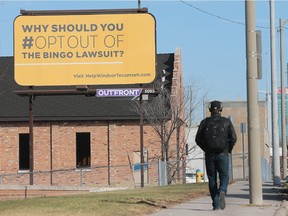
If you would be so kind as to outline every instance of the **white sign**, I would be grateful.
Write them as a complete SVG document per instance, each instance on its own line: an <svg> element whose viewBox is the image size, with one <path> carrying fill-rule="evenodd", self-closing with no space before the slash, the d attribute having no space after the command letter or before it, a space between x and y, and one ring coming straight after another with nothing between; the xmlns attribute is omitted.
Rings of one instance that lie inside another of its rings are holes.
<svg viewBox="0 0 288 216"><path fill-rule="evenodd" d="M99 97L136 97L141 95L142 89L138 88L129 88L127 89L97 89L96 92L96 96Z"/></svg>

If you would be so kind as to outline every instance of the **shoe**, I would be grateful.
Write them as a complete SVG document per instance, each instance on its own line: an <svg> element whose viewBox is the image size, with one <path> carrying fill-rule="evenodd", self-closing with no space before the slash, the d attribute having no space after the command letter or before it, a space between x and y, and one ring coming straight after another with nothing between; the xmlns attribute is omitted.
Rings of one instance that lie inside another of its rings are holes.
<svg viewBox="0 0 288 216"><path fill-rule="evenodd" d="M220 209L219 207L213 207L213 211L217 210L221 210Z"/></svg>
<svg viewBox="0 0 288 216"><path fill-rule="evenodd" d="M223 191L221 191L219 195L220 199L220 208L221 210L225 209L226 204L225 199L225 192Z"/></svg>

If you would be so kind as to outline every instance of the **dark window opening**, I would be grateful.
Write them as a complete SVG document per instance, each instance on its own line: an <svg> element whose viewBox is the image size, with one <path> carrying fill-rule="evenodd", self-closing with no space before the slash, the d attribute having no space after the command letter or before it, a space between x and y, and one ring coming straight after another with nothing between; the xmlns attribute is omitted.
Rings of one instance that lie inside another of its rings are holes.
<svg viewBox="0 0 288 216"><path fill-rule="evenodd" d="M91 160L90 141L90 133L76 133L76 167L82 168L86 168L91 167Z"/></svg>
<svg viewBox="0 0 288 216"><path fill-rule="evenodd" d="M29 134L19 134L19 170L28 170L30 169L30 165L29 161L30 157L29 155L30 151L29 142Z"/></svg>

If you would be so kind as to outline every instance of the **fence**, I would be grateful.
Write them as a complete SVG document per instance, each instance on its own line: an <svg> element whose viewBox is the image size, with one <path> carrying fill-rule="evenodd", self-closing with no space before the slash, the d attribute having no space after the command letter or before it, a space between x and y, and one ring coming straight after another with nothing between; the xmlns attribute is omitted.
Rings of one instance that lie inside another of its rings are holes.
<svg viewBox="0 0 288 216"><path fill-rule="evenodd" d="M174 165L179 163L174 161L165 162L156 160L152 162L143 164L129 164L110 166L96 166L88 168L72 168L43 171L35 171L32 173L28 171L20 171L16 173L0 174L0 184L5 185L27 185L31 184L36 185L59 186L76 186L99 187L114 187L123 186L132 188L133 187L141 187L141 166L144 166L144 187L148 186L165 185L169 183L179 182L183 182L183 175L179 178L179 173L183 174L183 169L181 166L181 170L175 170L176 165Z"/></svg>
<svg viewBox="0 0 288 216"><path fill-rule="evenodd" d="M239 153L241 154L231 154L229 160L229 176L230 180L234 180L247 179L249 178L249 166L248 153L242 154L244 153ZM265 181L270 180L272 179L271 166L269 159L263 157L261 158L262 176L262 180ZM198 165L202 163L202 167L205 176L205 161L204 163L205 158L203 157L194 157L196 158L191 158L186 161L190 162L191 161L194 165L198 163ZM194 169L199 168L198 166L194 166Z"/></svg>
<svg viewBox="0 0 288 216"><path fill-rule="evenodd" d="M144 166L144 187L151 186L164 185L176 183L186 183L186 170L185 170L187 161L167 161L156 160L149 163L141 164L127 164L111 166L96 166L88 168L72 168L43 171L35 171L31 173L28 171L20 171L16 173L4 173L0 174L0 184L5 185L30 185L32 180L33 185L56 186L76 186L99 187L128 187L130 188L141 187L141 166ZM233 154L230 159L230 179L247 179L249 176L248 159L248 155L237 154ZM265 180L271 178L271 171L269 161L262 159L262 179Z"/></svg>

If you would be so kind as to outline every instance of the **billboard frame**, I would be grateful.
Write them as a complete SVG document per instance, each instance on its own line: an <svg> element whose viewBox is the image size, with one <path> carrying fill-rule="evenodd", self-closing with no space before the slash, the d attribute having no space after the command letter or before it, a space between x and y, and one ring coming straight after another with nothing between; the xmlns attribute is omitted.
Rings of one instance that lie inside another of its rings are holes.
<svg viewBox="0 0 288 216"><path fill-rule="evenodd" d="M25 9L20 10L21 15L15 18L14 23L18 17L25 16L53 16L60 15L58 16L80 15L107 15L112 14L110 15L121 14L119 15L128 14L148 14L155 20L150 23L155 27L152 31L149 30L152 39L150 45L152 49L153 46L153 51L151 52L147 49L139 49L145 51L147 56L150 52L153 57L149 58L149 66L144 69L139 66L138 69L140 69L133 74L129 68L128 72L126 69L122 69L122 67L116 67L116 71L108 69L104 66L94 67L97 72L93 71L91 76L88 69L86 74L79 72L80 76L84 76L85 78L81 77L71 78L72 72L74 77L75 71L72 69L69 75L65 73L62 78L58 76L60 78L54 77L51 82L51 73L49 76L49 71L47 70L42 71L42 68L39 68L41 72L40 76L35 72L33 68L30 72L28 67L23 72L19 69L14 72L15 80L19 85L24 86L61 86L92 85L116 85L152 83L156 78L156 57L157 53L156 32L156 20L154 16L148 12L148 8L139 8L137 9L114 9L76 10L23 10ZM22 56L21 58L19 55L15 61L15 71L18 64L20 68L24 65L35 65L32 60L32 64L29 64L29 62L21 63L28 57ZM22 52L22 46L18 44L15 44L15 40L20 41L18 39L16 40L15 31L14 29L14 59L16 53ZM126 57L125 67L131 68L130 64L133 64L128 60L131 54ZM127 46L122 48L126 51L127 48L129 54L136 50L132 50L131 46ZM88 65L110 65L104 61L104 64L96 62ZM63 68L60 68L55 71L54 68L51 72L57 73L63 71ZM68 64L77 64L79 68L81 63L77 62L73 63L73 61ZM43 55L43 60L47 60L44 56L46 50L42 49ZM112 61L113 65L118 65L123 62L117 62ZM17 27L19 30L19 25L22 25L20 19ZM81 57L76 51L75 57ZM142 19L147 20L146 16L143 17L138 19ZM69 66L68 70L65 71L70 71L70 67L76 68L73 66ZM58 65L65 65L69 63L61 63ZM45 63L37 63L40 65L45 65ZM32 80L29 81L28 77L32 77ZM107 74L105 69L110 70ZM108 76L112 78L103 79ZM132 25L129 21L127 25ZM71 57L69 56L65 58L71 59ZM88 59L93 56L87 56ZM40 57L38 55L35 60ZM66 82L66 78L70 77ZM124 20L127 17L123 16ZM135 43L132 39L132 44ZM129 37L130 33L126 36ZM137 58L140 59L141 55ZM112 51L107 51L108 52L114 52ZM128 44L129 44L130 40L129 39ZM45 81L48 79L50 81ZM90 54L94 55L95 53ZM135 65L132 66L135 68ZM23 47L25 49L24 44ZM32 59L26 59L31 60ZM147 73L144 72L147 71ZM101 81L98 80L101 79Z"/></svg>

